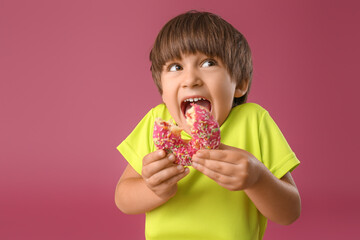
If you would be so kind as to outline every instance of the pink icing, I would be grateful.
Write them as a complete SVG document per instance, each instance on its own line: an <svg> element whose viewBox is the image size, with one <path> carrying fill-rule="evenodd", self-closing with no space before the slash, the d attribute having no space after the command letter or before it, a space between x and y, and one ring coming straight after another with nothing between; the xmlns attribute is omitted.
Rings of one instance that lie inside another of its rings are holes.
<svg viewBox="0 0 360 240"><path fill-rule="evenodd" d="M188 141L181 139L181 132L182 130L170 122L167 122L160 119L155 120L153 138L155 146L159 149L165 149L168 153L172 152L176 157L175 163L187 166L191 165L192 161L191 160L193 155L200 149L217 149L220 143L220 131L218 123L206 108L196 104L191 104L191 109L186 112L187 121L192 125L191 130L192 139Z"/></svg>

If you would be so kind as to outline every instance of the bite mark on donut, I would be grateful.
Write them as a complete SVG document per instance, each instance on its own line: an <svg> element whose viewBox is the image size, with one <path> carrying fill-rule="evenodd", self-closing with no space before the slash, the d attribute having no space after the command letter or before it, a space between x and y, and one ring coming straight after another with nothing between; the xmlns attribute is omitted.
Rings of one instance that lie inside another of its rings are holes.
<svg viewBox="0 0 360 240"><path fill-rule="evenodd" d="M187 166L192 165L192 156L200 149L217 149L220 143L220 131L218 123L210 113L207 108L195 103L191 103L189 108L186 112L186 120L189 125L191 125L191 131L192 139L188 141L181 139L181 133L182 129L177 126L170 121L164 121L160 119L156 119L154 127L153 138L155 146L159 149L163 149L169 153L173 153L176 156L175 163Z"/></svg>

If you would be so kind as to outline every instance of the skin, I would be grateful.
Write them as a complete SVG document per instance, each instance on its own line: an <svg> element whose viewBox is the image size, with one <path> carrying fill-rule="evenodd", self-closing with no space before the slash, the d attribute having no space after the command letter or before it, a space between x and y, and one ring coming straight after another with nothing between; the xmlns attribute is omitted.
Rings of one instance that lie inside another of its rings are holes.
<svg viewBox="0 0 360 240"><path fill-rule="evenodd" d="M182 101L188 98L195 97L201 97L207 99L211 104L211 113L220 125L225 121L231 110L234 96L239 97L243 96L247 90L247 85L242 89L236 87L236 82L231 78L222 62L218 59L214 58L210 58L203 54L199 53L196 54L186 55L179 59L166 63L161 74L161 80L163 91L162 98L175 122L183 129L190 134L190 127L187 123L181 108Z"/></svg>
<svg viewBox="0 0 360 240"><path fill-rule="evenodd" d="M232 191L244 191L263 215L269 219L280 224L286 225L295 221L300 215L301 206L299 193L290 173L286 173L281 179L276 178L263 164L250 153L244 150L221 144L218 150L200 150L193 156L193 167L215 181L221 186ZM205 54L198 53L187 55L183 55L181 59L176 59L165 64L161 76L163 92L162 98L171 115L179 126L189 133L190 129L181 109L181 102L185 99L191 97L202 97L210 101L212 114L221 125L226 119L231 110L233 98L243 96L247 90L247 84L238 87L227 71L221 60L214 58L208 58ZM127 166L118 183L115 194L115 202L120 210L128 214L136 214L148 212L164 204L176 194L178 181L188 175L189 169L173 163L175 157L171 154L166 155L165 151L159 150L144 156L142 174L138 174L130 165Z"/></svg>

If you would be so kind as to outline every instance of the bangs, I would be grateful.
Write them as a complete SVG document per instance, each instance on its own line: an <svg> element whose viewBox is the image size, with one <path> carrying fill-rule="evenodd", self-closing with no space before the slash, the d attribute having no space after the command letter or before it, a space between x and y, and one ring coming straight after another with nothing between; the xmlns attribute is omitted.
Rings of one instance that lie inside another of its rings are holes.
<svg viewBox="0 0 360 240"><path fill-rule="evenodd" d="M205 15L199 15L193 14L191 17L174 19L166 24L158 36L150 55L153 70L160 71L167 61L176 59L180 59L182 54L194 54L198 52L202 53L210 57L219 57L223 62L224 58L225 46L229 35L224 30L223 26L216 25L212 19Z"/></svg>

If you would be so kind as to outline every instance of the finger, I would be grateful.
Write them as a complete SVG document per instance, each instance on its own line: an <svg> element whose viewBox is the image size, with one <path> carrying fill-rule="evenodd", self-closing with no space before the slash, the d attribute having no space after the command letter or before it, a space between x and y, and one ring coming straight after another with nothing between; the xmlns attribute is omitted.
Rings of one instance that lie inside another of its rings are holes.
<svg viewBox="0 0 360 240"><path fill-rule="evenodd" d="M246 151L242 149L238 148L223 144L224 143L220 143L219 148L217 149L222 150L227 150L241 152L245 153Z"/></svg>
<svg viewBox="0 0 360 240"><path fill-rule="evenodd" d="M193 167L197 170L201 172L205 175L212 179L219 184L223 186L229 184L233 182L233 177L221 174L222 173L216 172L200 164L195 163L195 165L193 162Z"/></svg>
<svg viewBox="0 0 360 240"><path fill-rule="evenodd" d="M179 173L179 174L174 176L163 182L162 183L162 184L171 185L175 184L183 178L189 173L189 168L185 168L183 172Z"/></svg>
<svg viewBox="0 0 360 240"><path fill-rule="evenodd" d="M226 145L222 143L221 142L218 149L225 150L232 150L235 148L228 145Z"/></svg>
<svg viewBox="0 0 360 240"><path fill-rule="evenodd" d="M147 165L155 161L157 161L164 158L166 156L166 152L163 150L158 150L156 151L155 151L151 153L146 155L143 159L143 166Z"/></svg>
<svg viewBox="0 0 360 240"><path fill-rule="evenodd" d="M216 160L224 159L226 157L226 153L222 150L198 150L193 157L193 158L200 159L218 159Z"/></svg>
<svg viewBox="0 0 360 240"><path fill-rule="evenodd" d="M243 158L248 156L252 154L244 150L221 144L221 149L213 149L209 150L205 149L197 151L195 155L194 156L195 158L210 159L225 162L236 164L238 164Z"/></svg>
<svg viewBox="0 0 360 240"><path fill-rule="evenodd" d="M236 169L236 165L230 162L214 160L210 159L206 159L194 157L193 160L193 165L200 165L205 168L212 170L214 172L224 175L228 176L232 176L234 173L234 169Z"/></svg>
<svg viewBox="0 0 360 240"><path fill-rule="evenodd" d="M175 159L175 157L173 154L169 154L169 155L162 159L151 162L146 165L143 166L142 171L142 175L146 177L149 177L171 166L175 166L177 165L173 163Z"/></svg>
<svg viewBox="0 0 360 240"><path fill-rule="evenodd" d="M150 186L154 187L161 184L162 183L179 174L184 172L184 167L180 165L175 165L170 167L169 167L162 170L158 172L151 176L147 179L146 180Z"/></svg>
<svg viewBox="0 0 360 240"><path fill-rule="evenodd" d="M232 163L232 159L231 156L233 155L231 151L226 150L222 150L216 149L218 150L201 150L197 151L195 155L193 157L193 161L202 162L204 162L204 160L214 160L224 162Z"/></svg>

